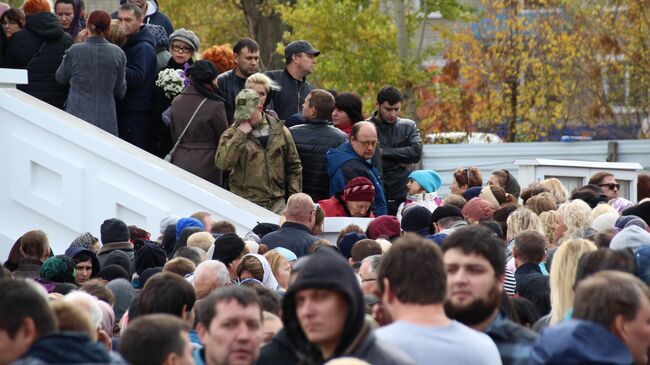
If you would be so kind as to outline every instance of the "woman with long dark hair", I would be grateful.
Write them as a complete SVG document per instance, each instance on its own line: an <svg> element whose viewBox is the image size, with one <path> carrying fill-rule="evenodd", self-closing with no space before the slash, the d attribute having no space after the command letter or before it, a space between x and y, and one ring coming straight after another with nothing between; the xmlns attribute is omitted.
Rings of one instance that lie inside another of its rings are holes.
<svg viewBox="0 0 650 365"><path fill-rule="evenodd" d="M81 6L79 0L56 0L54 7L55 13L65 32L69 34L73 38L75 42L79 42L81 40L77 37L83 28L81 21Z"/></svg>

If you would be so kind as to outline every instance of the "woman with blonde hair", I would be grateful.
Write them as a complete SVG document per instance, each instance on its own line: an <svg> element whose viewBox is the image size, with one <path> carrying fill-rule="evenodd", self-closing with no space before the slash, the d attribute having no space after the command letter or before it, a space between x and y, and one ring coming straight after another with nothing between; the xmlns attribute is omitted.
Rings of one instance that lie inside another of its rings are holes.
<svg viewBox="0 0 650 365"><path fill-rule="evenodd" d="M590 241L578 238L575 238L564 241L553 257L549 279L551 302L551 311L548 322L549 325L555 325L563 320L573 305L575 295L574 288L578 263L581 256L588 252L596 251L597 247Z"/></svg>
<svg viewBox="0 0 650 365"><path fill-rule="evenodd" d="M547 249L552 249L550 248L556 247L556 241L554 233L554 230L556 219L555 217L556 213L555 209L554 210L542 212L539 216L539 220L544 235L547 239L548 244L547 245Z"/></svg>
<svg viewBox="0 0 650 365"><path fill-rule="evenodd" d="M555 197L556 203L559 205L566 202L570 196L569 193L559 179L555 178L549 178L540 182L540 184L548 189L551 194Z"/></svg>
<svg viewBox="0 0 650 365"><path fill-rule="evenodd" d="M533 196L526 201L525 207L531 210L538 215L546 211L555 210L557 206L555 197L551 193L545 192L541 193Z"/></svg>
<svg viewBox="0 0 650 365"><path fill-rule="evenodd" d="M589 205L580 199L575 199L570 202L562 204L558 209L556 215L556 223L554 228L554 232L557 243L560 243L563 239L570 238L584 238L594 233L590 226L592 222L591 213L591 209Z"/></svg>
<svg viewBox="0 0 650 365"><path fill-rule="evenodd" d="M518 208L509 215L506 221L507 230L506 237L506 253L505 278L506 282L504 287L509 294L514 294L514 275L516 268L513 255L514 237L521 232L531 229L543 233L542 227L537 215L531 210L527 208Z"/></svg>

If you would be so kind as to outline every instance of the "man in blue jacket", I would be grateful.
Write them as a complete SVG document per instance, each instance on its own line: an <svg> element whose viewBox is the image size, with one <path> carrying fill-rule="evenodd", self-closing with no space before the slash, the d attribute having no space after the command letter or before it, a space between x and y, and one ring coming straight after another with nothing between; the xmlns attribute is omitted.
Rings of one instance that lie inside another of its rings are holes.
<svg viewBox="0 0 650 365"><path fill-rule="evenodd" d="M143 149L147 148L149 130L151 123L152 94L157 70L157 64L155 52L155 40L153 36L143 25L143 13L140 8L130 3L120 5L117 16L120 22L120 26L128 37L126 43L122 48L127 57L126 71L127 93L123 100L118 101L117 106L119 137Z"/></svg>
<svg viewBox="0 0 650 365"><path fill-rule="evenodd" d="M331 149L327 152L328 168L328 173L330 177L330 196L343 190L347 182L355 177L362 176L370 179L375 187L375 197L373 203L373 211L376 216L387 215L387 205L380 174L372 160L377 148L377 132L375 126L369 122L357 122L353 127L351 131L350 140L335 149Z"/></svg>

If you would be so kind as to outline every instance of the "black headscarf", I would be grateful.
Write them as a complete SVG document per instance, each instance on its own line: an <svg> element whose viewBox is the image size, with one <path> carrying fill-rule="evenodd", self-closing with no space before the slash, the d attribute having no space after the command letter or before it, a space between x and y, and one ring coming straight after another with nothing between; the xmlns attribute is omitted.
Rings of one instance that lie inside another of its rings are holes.
<svg viewBox="0 0 650 365"><path fill-rule="evenodd" d="M172 224L167 226L164 232L161 245L166 252L168 259L173 257L174 249L176 242L176 224Z"/></svg>
<svg viewBox="0 0 650 365"><path fill-rule="evenodd" d="M213 82L217 77L219 73L216 67L212 62L204 60L197 60L186 72L187 76L189 77L196 90L201 94L209 99L221 101L225 103L225 99L217 93L216 89L211 90L207 85L212 85Z"/></svg>

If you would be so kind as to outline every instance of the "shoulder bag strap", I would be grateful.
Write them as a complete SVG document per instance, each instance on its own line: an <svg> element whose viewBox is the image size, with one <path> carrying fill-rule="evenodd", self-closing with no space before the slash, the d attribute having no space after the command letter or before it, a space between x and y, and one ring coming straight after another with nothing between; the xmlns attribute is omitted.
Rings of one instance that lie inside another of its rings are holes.
<svg viewBox="0 0 650 365"><path fill-rule="evenodd" d="M165 158L166 161L171 161L171 159L174 153L182 139L189 127L197 113L201 107L205 102L208 98L206 96L201 102L196 109L179 137L171 150Z"/></svg>
<svg viewBox="0 0 650 365"><path fill-rule="evenodd" d="M42 52L44 48L48 42L47 40L43 41L43 42L38 50L32 57L25 67L25 70L28 70L29 66L39 57Z"/></svg>

